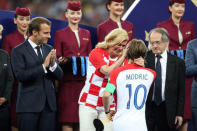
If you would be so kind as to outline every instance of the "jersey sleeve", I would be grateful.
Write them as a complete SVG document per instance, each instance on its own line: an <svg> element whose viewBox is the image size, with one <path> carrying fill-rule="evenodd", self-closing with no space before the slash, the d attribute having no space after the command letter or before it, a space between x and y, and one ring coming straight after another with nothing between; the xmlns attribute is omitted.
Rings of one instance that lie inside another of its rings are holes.
<svg viewBox="0 0 197 131"><path fill-rule="evenodd" d="M102 67L103 65L107 65L107 64L104 60L104 54L101 50L95 49L93 50L92 50L89 56L89 60L93 65L96 69L98 69Z"/></svg>
<svg viewBox="0 0 197 131"><path fill-rule="evenodd" d="M153 74L153 76L152 85L156 77L156 72L154 70L146 68Z"/></svg>
<svg viewBox="0 0 197 131"><path fill-rule="evenodd" d="M105 91L110 92L112 94L113 94L117 86L116 81L118 74L117 70L115 70L111 72L108 83L106 87Z"/></svg>

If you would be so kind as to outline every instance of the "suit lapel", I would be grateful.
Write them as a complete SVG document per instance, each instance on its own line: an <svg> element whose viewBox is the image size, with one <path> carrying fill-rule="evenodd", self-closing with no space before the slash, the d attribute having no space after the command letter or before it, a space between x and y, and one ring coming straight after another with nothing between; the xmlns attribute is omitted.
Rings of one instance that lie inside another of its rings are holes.
<svg viewBox="0 0 197 131"><path fill-rule="evenodd" d="M149 56L147 60L148 68L155 70L155 56L152 52L151 50L149 53L148 51L148 54Z"/></svg>
<svg viewBox="0 0 197 131"><path fill-rule="evenodd" d="M174 67L175 61L173 61L173 57L168 53L167 57L167 61L166 74L165 88L165 91L169 86L168 87L169 82L168 78L170 78L170 75L173 75L171 74L175 72L171 70L174 70Z"/></svg>
<svg viewBox="0 0 197 131"><path fill-rule="evenodd" d="M33 58L34 59L39 60L38 56L37 55L32 47L28 41L27 39L26 42L26 47L28 52Z"/></svg>
<svg viewBox="0 0 197 131"><path fill-rule="evenodd" d="M42 48L43 60L45 60L46 56L47 58L48 52L46 46L47 45L42 44Z"/></svg>

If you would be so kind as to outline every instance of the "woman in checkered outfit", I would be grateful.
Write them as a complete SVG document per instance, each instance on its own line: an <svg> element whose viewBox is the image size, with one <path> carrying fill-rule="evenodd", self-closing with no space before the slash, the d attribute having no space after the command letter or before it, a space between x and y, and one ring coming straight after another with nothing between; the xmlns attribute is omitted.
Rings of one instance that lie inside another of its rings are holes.
<svg viewBox="0 0 197 131"><path fill-rule="evenodd" d="M80 131L94 131L95 129L94 125L93 124L93 120L97 118L103 120L106 116L103 105L102 100L102 99L105 88L108 81L108 77L112 70L116 68L121 66L125 60L126 54L128 49L126 45L127 45L128 39L128 34L125 30L121 29L114 29L106 36L104 42L98 43L95 49L92 50L89 56L87 73L85 86L83 88L80 94L79 103L79 111L80 127ZM112 122L109 122L105 127L104 131L112 131ZM115 111L115 106L114 99L115 98L111 97L111 103L110 108Z"/></svg>

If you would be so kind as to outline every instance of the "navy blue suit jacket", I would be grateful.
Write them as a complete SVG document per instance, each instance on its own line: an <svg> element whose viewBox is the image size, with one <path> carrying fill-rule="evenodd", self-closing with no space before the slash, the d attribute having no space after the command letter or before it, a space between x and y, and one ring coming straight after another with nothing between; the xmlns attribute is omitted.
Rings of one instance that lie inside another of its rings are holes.
<svg viewBox="0 0 197 131"><path fill-rule="evenodd" d="M197 92L197 39L190 41L187 46L186 51L185 62L186 60L185 64L186 62L186 75L189 77L194 77L193 83L192 84L191 99L191 106L196 108L197 106L197 96L196 98Z"/></svg>
<svg viewBox="0 0 197 131"><path fill-rule="evenodd" d="M28 41L27 39L25 42L19 45L12 50L11 57L11 61L14 73L18 81L19 81L18 92L16 107L16 112L41 112L43 109L47 100L49 106L52 111L56 111L56 99L54 86L53 84L54 80L59 80L63 77L63 73L62 69L58 65L54 72L51 72L51 71L47 69L47 73L45 73L42 64L43 64L40 60L32 47ZM49 53L52 49L51 45L43 44L42 49L43 58L45 59Z"/></svg>

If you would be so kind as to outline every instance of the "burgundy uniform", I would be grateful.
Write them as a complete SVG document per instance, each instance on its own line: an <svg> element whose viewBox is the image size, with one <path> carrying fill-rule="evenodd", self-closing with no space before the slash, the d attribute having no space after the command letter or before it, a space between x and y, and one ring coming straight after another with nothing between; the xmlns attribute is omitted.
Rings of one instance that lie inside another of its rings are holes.
<svg viewBox="0 0 197 131"><path fill-rule="evenodd" d="M165 28L168 32L170 36L169 50L179 50L181 49L186 50L187 44L189 41L195 39L196 35L195 32L195 28L194 23L187 21L181 20L180 23L179 27L183 37L183 42L181 44L179 43L178 32L178 28L174 23L171 17L169 20L159 23L158 24L157 26L160 27Z"/></svg>
<svg viewBox="0 0 197 131"><path fill-rule="evenodd" d="M11 50L18 45L23 42L24 42L25 38L24 39L24 35L22 35L17 29L16 31L12 33L7 35L8 36L5 36L2 46L2 50L3 49L8 52L9 55L11 55Z"/></svg>
<svg viewBox="0 0 197 131"><path fill-rule="evenodd" d="M85 75L83 78L80 71L77 72L77 75L73 75L72 70L72 68L66 68L66 64L63 65L64 76L62 81L60 85L58 97L59 111L59 121L63 123L66 122L74 123L78 123L79 122L78 113L78 101L81 90L85 83ZM55 47L57 54L57 56L70 57L74 56L78 57L83 56L88 56L92 48L91 42L90 35L89 31L81 28L78 29L78 33L80 41L80 48L78 45L77 39L74 32L69 28L71 27L67 27L64 29L60 30L56 32L55 39L54 47Z"/></svg>
<svg viewBox="0 0 197 131"><path fill-rule="evenodd" d="M109 17L108 20L107 20L102 23L98 25L97 30L97 34L98 42L100 42L104 41L105 36L111 31L114 29L118 28L118 24L111 19ZM129 38L129 40L132 40L134 36L134 32L132 31L134 31L133 26L133 24L127 21L122 21L121 19L121 25L123 29L127 31Z"/></svg>
<svg viewBox="0 0 197 131"><path fill-rule="evenodd" d="M182 20L180 22L179 28L182 34L183 38L183 41L180 45L178 34L178 28L174 23L172 19L171 17L170 19L160 23L159 22L157 26L160 27L165 28L168 32L170 36L169 48L170 52L172 50L186 50L187 45L189 41L194 39L196 38L195 29L194 23L188 21ZM191 88L192 80L194 79L188 78L187 78L185 82L185 101L184 118L187 119L191 119L192 117L191 100Z"/></svg>

